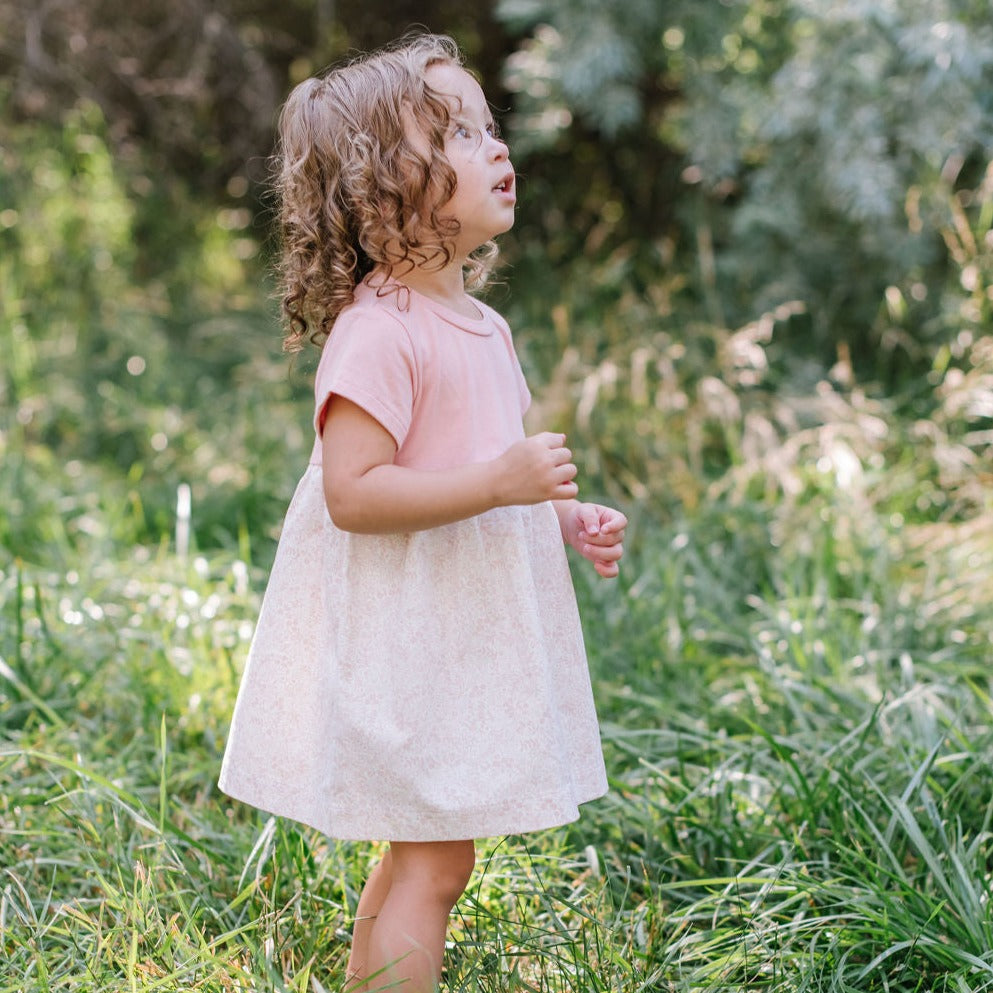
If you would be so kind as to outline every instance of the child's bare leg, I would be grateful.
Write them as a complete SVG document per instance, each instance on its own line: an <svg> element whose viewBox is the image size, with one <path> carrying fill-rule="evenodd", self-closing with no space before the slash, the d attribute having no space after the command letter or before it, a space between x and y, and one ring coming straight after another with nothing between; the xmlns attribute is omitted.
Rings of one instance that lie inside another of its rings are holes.
<svg viewBox="0 0 993 993"><path fill-rule="evenodd" d="M388 850L381 860L375 865L364 886L356 909L349 958L346 970L346 976L350 982L347 988L350 993L355 993L366 988L364 984L355 985L354 980L367 975L367 960L370 934L374 922L388 894L392 879L392 854Z"/></svg>
<svg viewBox="0 0 993 993"><path fill-rule="evenodd" d="M387 896L372 927L368 946L367 975L376 977L368 984L373 988L395 984L400 993L434 993L440 979L445 939L450 912L468 883L475 861L474 842L467 840L444 842L392 842L392 882Z"/></svg>

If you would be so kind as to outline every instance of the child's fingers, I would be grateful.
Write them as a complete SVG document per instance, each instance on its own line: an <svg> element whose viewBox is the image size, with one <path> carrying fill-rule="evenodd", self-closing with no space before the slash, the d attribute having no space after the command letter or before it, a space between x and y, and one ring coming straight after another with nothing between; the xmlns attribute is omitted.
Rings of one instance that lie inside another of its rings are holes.
<svg viewBox="0 0 993 993"><path fill-rule="evenodd" d="M610 533L601 530L599 534L590 535L589 533L583 535L583 540L598 547L608 547L620 544L624 539L624 531Z"/></svg>
<svg viewBox="0 0 993 993"><path fill-rule="evenodd" d="M619 542L608 545L596 545L589 543L585 544L583 550L584 555L595 562L617 562L623 555L623 545Z"/></svg>
<svg viewBox="0 0 993 993"><path fill-rule="evenodd" d="M600 547L608 547L616 545L620 543L624 540L625 533L623 530L609 531L602 525L598 533L592 533L585 531L581 533L581 538L590 544Z"/></svg>
<svg viewBox="0 0 993 993"><path fill-rule="evenodd" d="M596 504L583 504L580 510L581 531L590 536L609 533L622 534L627 525L627 518L621 513Z"/></svg>
<svg viewBox="0 0 993 993"><path fill-rule="evenodd" d="M619 573L619 562L624 553L623 543L624 531L627 522L623 515L611 516L609 509L597 507L599 522L598 533L592 534L587 531L583 535L584 541L582 553L593 565L596 572L603 578L615 578ZM603 512L602 518L598 512Z"/></svg>
<svg viewBox="0 0 993 993"><path fill-rule="evenodd" d="M594 504L582 504L578 512L579 536L582 542L581 552L593 565L596 572L603 578L615 578L619 573L619 561L624 554L623 541L627 520L624 515L611 509Z"/></svg>
<svg viewBox="0 0 993 993"><path fill-rule="evenodd" d="M601 526L601 508L594 504L582 504L579 509L579 529L580 533L588 537L594 537L600 534Z"/></svg>
<svg viewBox="0 0 993 993"><path fill-rule="evenodd" d="M600 524L600 532L624 533L623 532L629 522L623 513L608 508L599 508L602 514Z"/></svg>

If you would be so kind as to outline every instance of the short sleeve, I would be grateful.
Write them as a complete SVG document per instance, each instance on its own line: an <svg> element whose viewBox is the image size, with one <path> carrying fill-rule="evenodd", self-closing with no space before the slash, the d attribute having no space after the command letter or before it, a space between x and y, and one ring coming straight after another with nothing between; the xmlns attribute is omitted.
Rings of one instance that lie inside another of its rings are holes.
<svg viewBox="0 0 993 993"><path fill-rule="evenodd" d="M315 429L319 435L324 408L332 395L340 395L359 406L377 420L392 435L399 449L410 427L417 382L415 357L409 334L400 322L385 313L374 314L347 314L340 317L324 347L315 380Z"/></svg>

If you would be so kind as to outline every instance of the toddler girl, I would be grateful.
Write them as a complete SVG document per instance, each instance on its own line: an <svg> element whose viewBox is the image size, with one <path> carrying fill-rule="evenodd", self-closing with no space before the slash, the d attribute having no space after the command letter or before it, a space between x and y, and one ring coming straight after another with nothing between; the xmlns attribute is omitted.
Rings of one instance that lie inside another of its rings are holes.
<svg viewBox="0 0 993 993"><path fill-rule="evenodd" d="M505 321L466 291L482 283L496 250L491 239L514 224L515 175L481 90L450 39L425 34L297 85L281 114L279 162L287 343L297 349L307 337L324 347L316 376L315 445L289 509L241 686L221 774L222 790L257 807L304 822L338 839L388 839L389 851L370 876L359 901L349 963L350 991L397 984L407 993L434 991L440 977L447 919L474 866L474 838L549 828L578 818L577 805L604 794L606 782L580 626L562 538L607 578L617 574L626 519L616 510L577 501L576 470L561 433L526 436L521 421L530 399Z"/></svg>

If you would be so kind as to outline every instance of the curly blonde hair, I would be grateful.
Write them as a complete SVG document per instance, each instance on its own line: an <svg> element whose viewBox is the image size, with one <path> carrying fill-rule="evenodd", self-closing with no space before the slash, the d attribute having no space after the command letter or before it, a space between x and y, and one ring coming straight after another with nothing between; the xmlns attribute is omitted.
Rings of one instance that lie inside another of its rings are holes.
<svg viewBox="0 0 993 993"><path fill-rule="evenodd" d="M284 348L297 352L308 338L319 347L327 339L341 310L352 302L356 285L377 266L388 275L416 266L443 266L451 260L458 221L439 217L436 209L451 200L457 179L442 150L450 116L448 102L424 82L425 69L434 64L464 65L457 44L447 36L427 34L404 38L396 45L359 58L294 87L280 115L275 187L279 202L282 308L286 327ZM482 287L498 252L491 240L471 255L466 264L467 287ZM415 146L408 137L410 123L428 140Z"/></svg>

